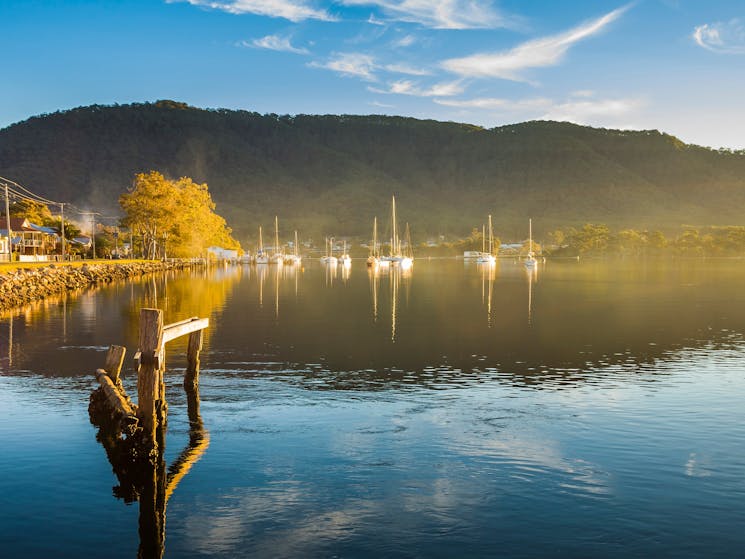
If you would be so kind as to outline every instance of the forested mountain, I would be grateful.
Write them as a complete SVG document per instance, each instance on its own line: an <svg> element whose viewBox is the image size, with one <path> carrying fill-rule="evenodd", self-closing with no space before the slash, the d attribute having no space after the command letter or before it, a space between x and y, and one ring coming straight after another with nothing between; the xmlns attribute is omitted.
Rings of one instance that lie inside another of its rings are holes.
<svg viewBox="0 0 745 559"><path fill-rule="evenodd" d="M741 224L745 219L745 153L717 151L685 144L674 137L655 131L624 131L588 128L567 123L538 121L486 129L471 125L383 116L280 116L228 110L205 110L170 101L142 104L86 107L36 117L0 130L0 174L50 198L73 202L78 206L116 212L118 196L130 186L136 173L156 169L173 178L188 176L199 182L207 182L218 209L244 244L262 223L269 229L276 213L283 230L299 229L310 234L364 234L370 229L374 214L384 223L391 194L396 194L401 221L410 221L415 238L438 233L466 234L493 213L496 231L505 239L523 234L530 215L539 234L552 228L591 221L629 227L677 228L682 224Z"/></svg>

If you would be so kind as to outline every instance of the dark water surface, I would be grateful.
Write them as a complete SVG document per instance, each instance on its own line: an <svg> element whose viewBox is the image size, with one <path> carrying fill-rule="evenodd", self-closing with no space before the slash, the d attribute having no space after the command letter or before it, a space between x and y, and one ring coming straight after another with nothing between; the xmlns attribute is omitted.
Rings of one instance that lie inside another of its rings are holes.
<svg viewBox="0 0 745 559"><path fill-rule="evenodd" d="M311 261L302 270L240 267L154 278L55 299L1 316L0 325L0 557L137 557L139 503L127 504L113 495L118 482L87 413L88 398L108 344L126 345L125 387L136 395L131 356L136 347L139 309L149 305L164 309L167 324L191 316L208 317L198 401L189 401L182 387L185 342L168 344L167 397L170 405L165 457L169 465L189 463L168 499L165 514L165 557L737 557L745 550L745 260L596 263L548 261L531 277L519 263L504 261L491 270L453 260L416 261L412 272L370 276L362 261L333 274Z"/></svg>

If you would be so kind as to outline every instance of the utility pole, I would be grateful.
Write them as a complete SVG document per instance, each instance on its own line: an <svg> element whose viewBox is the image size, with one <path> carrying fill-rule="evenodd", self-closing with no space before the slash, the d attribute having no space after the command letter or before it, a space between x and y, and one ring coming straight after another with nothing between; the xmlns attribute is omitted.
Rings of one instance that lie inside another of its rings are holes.
<svg viewBox="0 0 745 559"><path fill-rule="evenodd" d="M5 197L5 206L8 241L8 261L11 262L12 260L12 235L10 219L9 210L9 200L8 185L4 183Z"/></svg>
<svg viewBox="0 0 745 559"><path fill-rule="evenodd" d="M95 216L98 215L100 216L101 214L97 212L86 212L78 211L79 214L85 216L90 216L92 220L91 238L92 250L92 258L95 259L96 257L95 241L96 227L96 221Z"/></svg>
<svg viewBox="0 0 745 559"><path fill-rule="evenodd" d="M95 235L96 231L96 225L95 214L91 212L92 222L92 256L95 261L96 258Z"/></svg>
<svg viewBox="0 0 745 559"><path fill-rule="evenodd" d="M65 255L65 240L64 217L64 203L60 203L61 213L61 245L62 259L63 263L66 260Z"/></svg>

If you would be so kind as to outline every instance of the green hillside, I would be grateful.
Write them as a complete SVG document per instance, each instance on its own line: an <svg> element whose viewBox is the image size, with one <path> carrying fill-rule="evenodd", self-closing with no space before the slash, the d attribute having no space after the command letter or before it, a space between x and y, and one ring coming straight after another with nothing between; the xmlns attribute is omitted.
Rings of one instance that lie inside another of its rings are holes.
<svg viewBox="0 0 745 559"><path fill-rule="evenodd" d="M490 129L464 124L382 116L278 116L242 111L197 109L171 100L148 104L85 107L36 117L0 130L0 174L48 197L107 211L116 211L118 196L129 187L135 173L156 169L171 177L189 176L199 182L207 182L219 213L225 217L239 240L246 242L261 222L268 229L276 213L284 230L298 229L309 234L361 235L369 231L374 214L385 220L391 194L396 194L401 220L410 222L416 240L437 233L465 234L492 212L496 230L503 239L524 234L528 216L533 217L538 235L555 227L593 221L628 227L678 228L681 224L740 224L745 203L745 153L722 152L685 144L674 137L654 131L625 131L597 129L565 123L536 121Z"/></svg>

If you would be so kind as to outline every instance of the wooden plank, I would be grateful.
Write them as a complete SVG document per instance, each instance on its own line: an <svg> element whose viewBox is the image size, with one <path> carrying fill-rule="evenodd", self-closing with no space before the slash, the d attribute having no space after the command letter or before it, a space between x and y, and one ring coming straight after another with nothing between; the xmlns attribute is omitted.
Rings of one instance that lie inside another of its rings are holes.
<svg viewBox="0 0 745 559"><path fill-rule="evenodd" d="M200 330L207 328L209 325L209 319L207 318L201 319L197 318L193 318L188 320L172 324L163 328L163 343L166 343L181 336Z"/></svg>
<svg viewBox="0 0 745 559"><path fill-rule="evenodd" d="M115 385L118 385L120 381L120 374L126 352L126 348L122 346L111 345L108 350L104 367L104 369Z"/></svg>

